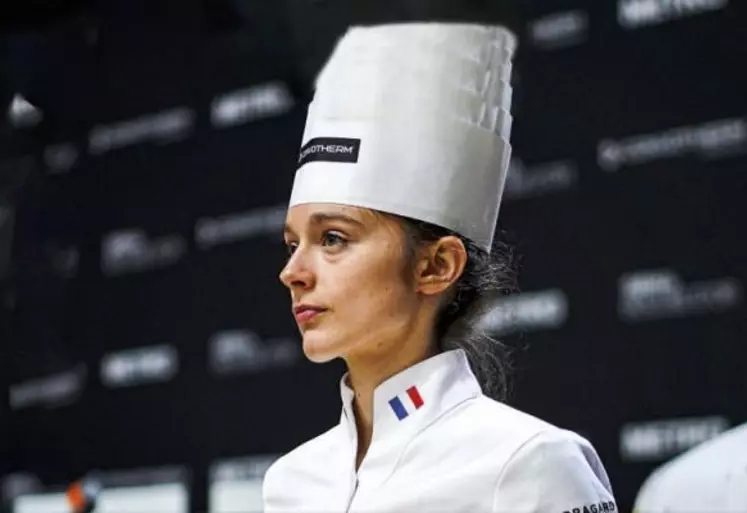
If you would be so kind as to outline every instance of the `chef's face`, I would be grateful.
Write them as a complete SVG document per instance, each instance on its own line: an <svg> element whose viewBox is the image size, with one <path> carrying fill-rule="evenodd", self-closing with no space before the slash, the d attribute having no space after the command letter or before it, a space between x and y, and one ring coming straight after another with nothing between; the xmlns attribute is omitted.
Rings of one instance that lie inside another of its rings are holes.
<svg viewBox="0 0 747 513"><path fill-rule="evenodd" d="M330 204L307 204L291 207L286 220L285 241L289 251L289 258L279 278L290 291L295 318L303 339L303 349L309 360L323 362L336 358L362 357L386 350L390 340L402 339L417 312L418 296L414 285L407 278L407 260L404 248L404 231L394 218L378 214L368 209Z"/></svg>

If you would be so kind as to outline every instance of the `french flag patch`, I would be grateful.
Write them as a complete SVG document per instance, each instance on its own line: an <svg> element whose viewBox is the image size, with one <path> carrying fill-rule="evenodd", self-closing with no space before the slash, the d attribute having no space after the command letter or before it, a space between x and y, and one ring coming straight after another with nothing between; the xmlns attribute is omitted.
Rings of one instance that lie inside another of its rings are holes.
<svg viewBox="0 0 747 513"><path fill-rule="evenodd" d="M400 396L396 396L389 401L390 406L400 421L409 416L410 412L414 409L416 410L423 406L424 402L416 386L411 386L406 392L407 399L403 401ZM406 408L405 404L409 405Z"/></svg>

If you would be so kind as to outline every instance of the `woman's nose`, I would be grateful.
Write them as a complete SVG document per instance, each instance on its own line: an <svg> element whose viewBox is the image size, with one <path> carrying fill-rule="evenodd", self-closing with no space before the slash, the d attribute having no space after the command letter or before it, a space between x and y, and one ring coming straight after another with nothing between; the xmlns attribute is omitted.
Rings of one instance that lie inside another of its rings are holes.
<svg viewBox="0 0 747 513"><path fill-rule="evenodd" d="M301 251L296 250L290 258L280 273L279 278L284 285L290 289L295 288L307 289L313 287L314 277L313 273L302 255Z"/></svg>

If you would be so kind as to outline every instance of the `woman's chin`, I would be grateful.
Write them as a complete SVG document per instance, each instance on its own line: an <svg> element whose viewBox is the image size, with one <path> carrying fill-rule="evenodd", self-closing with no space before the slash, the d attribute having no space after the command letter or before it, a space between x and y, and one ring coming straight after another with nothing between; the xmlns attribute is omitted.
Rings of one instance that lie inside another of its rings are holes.
<svg viewBox="0 0 747 513"><path fill-rule="evenodd" d="M303 337L303 351L307 359L314 363L325 363L331 361L339 356L339 349L336 344L333 344L321 337L316 333L306 333Z"/></svg>

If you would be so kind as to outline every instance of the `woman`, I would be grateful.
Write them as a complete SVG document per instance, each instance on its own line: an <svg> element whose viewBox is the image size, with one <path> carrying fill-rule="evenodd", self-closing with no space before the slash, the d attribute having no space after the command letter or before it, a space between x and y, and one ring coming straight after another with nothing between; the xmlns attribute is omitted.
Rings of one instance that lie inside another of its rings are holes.
<svg viewBox="0 0 747 513"><path fill-rule="evenodd" d="M318 80L314 101L310 106L285 229L289 258L279 277L290 293L306 356L319 363L342 357L348 369L340 384L343 408L340 424L279 459L266 474L264 486L265 511L400 511L598 513L616 511L608 478L593 448L584 439L500 403L506 377L489 339L469 331L477 308L487 292L503 290L508 265L497 261L493 238L509 155L510 89L508 82L515 40L505 29L460 24L424 23L355 28L342 38Z"/></svg>

